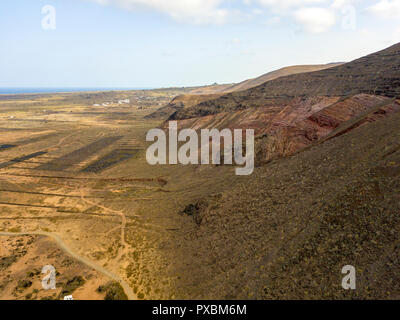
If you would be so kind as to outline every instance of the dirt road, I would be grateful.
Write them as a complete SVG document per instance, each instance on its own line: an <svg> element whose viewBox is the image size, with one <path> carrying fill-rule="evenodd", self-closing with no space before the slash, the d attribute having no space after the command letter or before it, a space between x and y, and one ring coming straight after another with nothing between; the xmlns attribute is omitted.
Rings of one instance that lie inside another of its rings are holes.
<svg viewBox="0 0 400 320"><path fill-rule="evenodd" d="M22 236L35 235L46 236L51 238L55 240L58 245L68 254L78 261L99 272L105 275L113 280L118 282L123 288L129 300L137 300L137 296L136 296L131 288L126 281L122 279L117 275L107 270L103 267L98 265L84 257L80 256L71 250L58 235L52 233L42 232L28 232L16 233L0 232L0 236Z"/></svg>

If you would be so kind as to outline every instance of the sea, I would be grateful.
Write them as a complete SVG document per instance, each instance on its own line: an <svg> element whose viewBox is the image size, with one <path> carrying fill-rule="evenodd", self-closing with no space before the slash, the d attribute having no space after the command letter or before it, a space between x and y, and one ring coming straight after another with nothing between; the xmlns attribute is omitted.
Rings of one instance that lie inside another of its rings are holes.
<svg viewBox="0 0 400 320"><path fill-rule="evenodd" d="M58 88L52 87L54 88L0 88L0 94L23 94L46 93L57 93L62 92L60 93L77 92L88 92L109 91L116 91L139 90L149 90L153 88L70 88L72 87L64 88Z"/></svg>

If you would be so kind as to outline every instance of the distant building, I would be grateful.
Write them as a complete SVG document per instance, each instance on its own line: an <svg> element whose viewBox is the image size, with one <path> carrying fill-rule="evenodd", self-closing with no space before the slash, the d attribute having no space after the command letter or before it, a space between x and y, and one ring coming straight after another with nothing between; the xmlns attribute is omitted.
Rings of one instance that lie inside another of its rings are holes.
<svg viewBox="0 0 400 320"><path fill-rule="evenodd" d="M120 100L119 99L118 104L129 104L130 103L130 99L125 99L124 100Z"/></svg>

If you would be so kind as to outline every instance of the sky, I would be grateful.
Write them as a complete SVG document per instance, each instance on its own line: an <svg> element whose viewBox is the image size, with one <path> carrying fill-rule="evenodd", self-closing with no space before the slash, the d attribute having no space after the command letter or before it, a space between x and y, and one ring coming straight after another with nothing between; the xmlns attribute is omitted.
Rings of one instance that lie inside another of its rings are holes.
<svg viewBox="0 0 400 320"><path fill-rule="evenodd" d="M304 64L315 64L350 61L400 42L400 0L1 0L0 5L0 87L54 87L117 88L149 88L204 85L215 83L232 83L255 77L286 66Z"/></svg>

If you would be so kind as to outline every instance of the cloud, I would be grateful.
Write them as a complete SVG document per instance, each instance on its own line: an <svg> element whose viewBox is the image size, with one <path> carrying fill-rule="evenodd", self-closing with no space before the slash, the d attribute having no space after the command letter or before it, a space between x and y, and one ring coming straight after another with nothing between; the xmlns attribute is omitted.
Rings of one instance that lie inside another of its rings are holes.
<svg viewBox="0 0 400 320"><path fill-rule="evenodd" d="M327 31L335 24L336 20L335 14L337 10L350 3L357 0L256 0L260 5L269 9L273 13L275 18L268 20L272 22L279 21L282 16L290 17L294 19L296 23L303 27L304 31L312 33L319 33Z"/></svg>
<svg viewBox="0 0 400 320"><path fill-rule="evenodd" d="M336 24L336 16L339 15L342 17L342 26L344 30L354 30L356 22L355 9L354 4L362 0L255 0L262 6L268 8L273 15L279 19L284 16L293 18L297 24L301 26L304 31L312 33L321 33L327 31Z"/></svg>
<svg viewBox="0 0 400 320"><path fill-rule="evenodd" d="M311 5L322 4L330 2L327 0L257 0L259 4L265 7L272 9L272 11L277 12L281 12L289 9L298 8L302 8L309 5Z"/></svg>
<svg viewBox="0 0 400 320"><path fill-rule="evenodd" d="M178 21L185 22L190 22L196 24L211 23L220 24L225 22L228 16L229 12L228 10L220 7L223 0L87 0L103 5L114 5L128 10L147 9L155 10L163 13Z"/></svg>
<svg viewBox="0 0 400 320"><path fill-rule="evenodd" d="M374 5L369 7L368 10L369 11L375 14L384 18L400 18L400 1L398 0L382 0L380 1Z"/></svg>
<svg viewBox="0 0 400 320"><path fill-rule="evenodd" d="M264 20L266 24L272 25L277 24L284 18L294 19L296 23L301 25L306 32L317 33L328 31L336 22L335 16L338 12L350 4L360 1L361 0L85 0L95 2L102 5L113 5L128 10L146 9L160 12L172 18L176 21L195 24L222 24L228 22L240 21L244 16L251 20L265 15ZM248 8L249 13L246 15L235 5L240 3ZM381 3L388 3L388 0L381 0ZM398 4L400 0L396 0Z"/></svg>
<svg viewBox="0 0 400 320"><path fill-rule="evenodd" d="M307 32L314 33L320 33L324 32L328 30L335 24L336 20L334 12L325 8L321 8L313 7L311 8L303 8L298 10L294 12L294 17L297 23L301 24Z"/></svg>

